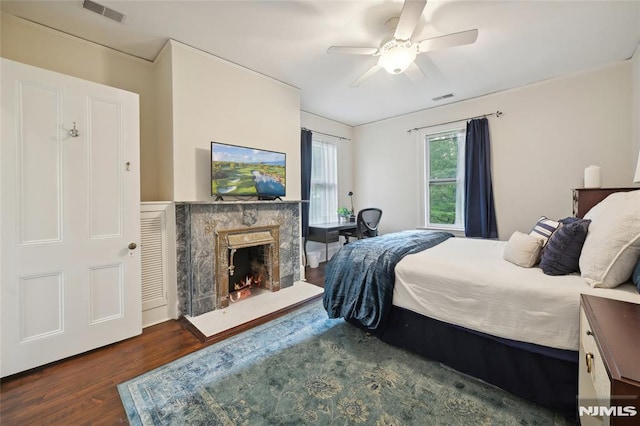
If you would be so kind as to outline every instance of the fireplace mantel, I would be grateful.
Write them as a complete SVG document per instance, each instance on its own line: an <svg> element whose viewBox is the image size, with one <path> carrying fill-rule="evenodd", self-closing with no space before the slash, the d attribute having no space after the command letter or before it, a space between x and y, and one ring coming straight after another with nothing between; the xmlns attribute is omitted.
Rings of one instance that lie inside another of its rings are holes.
<svg viewBox="0 0 640 426"><path fill-rule="evenodd" d="M178 307L180 315L197 316L216 309L218 305L217 294L217 283L215 279L217 256L215 244L215 235L222 231L256 227L277 226L279 230L279 262L280 288L285 288L300 280L301 272L301 259L300 206L302 202L298 200L266 201L249 200L247 201L213 201L175 202L176 216Z"/></svg>

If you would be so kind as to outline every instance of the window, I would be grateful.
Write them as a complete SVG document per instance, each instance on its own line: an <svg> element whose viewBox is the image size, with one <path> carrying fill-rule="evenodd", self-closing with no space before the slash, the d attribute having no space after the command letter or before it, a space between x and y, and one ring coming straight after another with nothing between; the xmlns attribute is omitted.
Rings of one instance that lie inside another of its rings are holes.
<svg viewBox="0 0 640 426"><path fill-rule="evenodd" d="M309 219L310 224L332 222L337 219L338 195L337 145L333 143L314 139L312 142L312 164Z"/></svg>
<svg viewBox="0 0 640 426"><path fill-rule="evenodd" d="M464 229L464 174L465 128L425 135L425 155L425 226L434 228Z"/></svg>

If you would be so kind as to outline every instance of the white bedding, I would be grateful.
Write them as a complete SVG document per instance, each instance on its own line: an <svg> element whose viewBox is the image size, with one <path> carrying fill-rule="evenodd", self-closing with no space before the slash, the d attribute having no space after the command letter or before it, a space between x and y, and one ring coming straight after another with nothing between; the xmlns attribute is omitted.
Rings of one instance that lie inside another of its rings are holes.
<svg viewBox="0 0 640 426"><path fill-rule="evenodd" d="M522 268L504 260L503 253L506 242L502 241L451 238L436 246L419 253L408 255L395 268L396 280L392 304L438 320L499 337L562 349L579 350L579 306L581 293L640 303L640 296L636 288L629 283L613 289L591 288L580 275L556 276L545 275L540 268Z"/></svg>

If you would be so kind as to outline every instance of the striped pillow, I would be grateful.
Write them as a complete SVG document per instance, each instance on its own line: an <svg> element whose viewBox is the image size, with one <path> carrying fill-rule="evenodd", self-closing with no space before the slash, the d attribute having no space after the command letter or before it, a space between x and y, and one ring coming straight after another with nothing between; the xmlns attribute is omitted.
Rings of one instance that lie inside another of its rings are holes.
<svg viewBox="0 0 640 426"><path fill-rule="evenodd" d="M553 233L560 225L560 223L556 221L550 219L544 216L542 216L530 232L529 235L536 237L542 240L545 246L546 244Z"/></svg>

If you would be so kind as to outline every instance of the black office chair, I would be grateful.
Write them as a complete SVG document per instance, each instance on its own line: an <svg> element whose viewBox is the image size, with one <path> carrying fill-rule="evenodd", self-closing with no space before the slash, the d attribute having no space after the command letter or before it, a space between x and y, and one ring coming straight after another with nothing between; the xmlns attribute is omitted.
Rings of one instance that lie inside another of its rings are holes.
<svg viewBox="0 0 640 426"><path fill-rule="evenodd" d="M345 244L349 243L350 239L351 238L363 239L378 236L378 227L382 214L382 210L378 208L366 208L359 211L357 217L355 230L344 230L339 232L345 239Z"/></svg>

